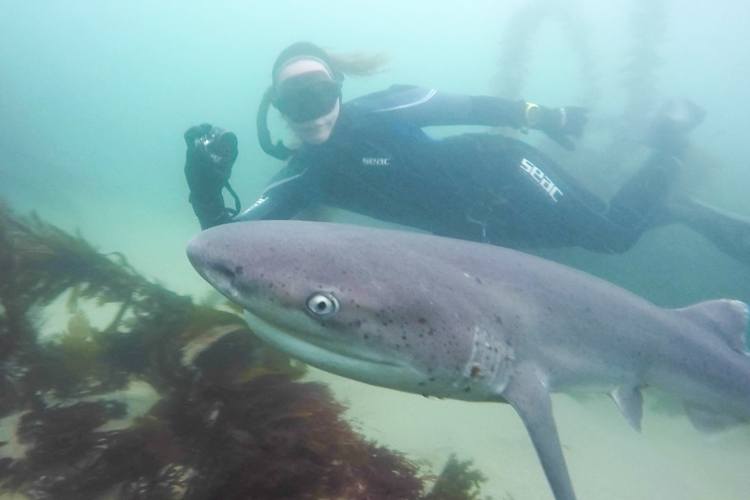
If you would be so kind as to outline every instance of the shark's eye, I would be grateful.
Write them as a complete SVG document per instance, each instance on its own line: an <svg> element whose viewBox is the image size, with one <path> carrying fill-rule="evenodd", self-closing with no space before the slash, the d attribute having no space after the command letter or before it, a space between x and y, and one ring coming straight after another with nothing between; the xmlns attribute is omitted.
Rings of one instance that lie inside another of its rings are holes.
<svg viewBox="0 0 750 500"><path fill-rule="evenodd" d="M318 317L325 318L332 316L338 311L339 307L338 300L331 293L316 292L307 299L306 306L309 312Z"/></svg>

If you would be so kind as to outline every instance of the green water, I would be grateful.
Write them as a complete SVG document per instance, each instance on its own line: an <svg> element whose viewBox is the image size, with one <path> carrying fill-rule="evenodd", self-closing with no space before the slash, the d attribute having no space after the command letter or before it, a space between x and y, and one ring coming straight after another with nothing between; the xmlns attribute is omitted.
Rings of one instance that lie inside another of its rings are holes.
<svg viewBox="0 0 750 500"><path fill-rule="evenodd" d="M666 97L689 97L707 109L707 119L693 134L698 153L682 183L703 200L737 213L750 214L747 125L750 60L745 24L750 15L750 5L731 0L709 3L677 1L416 1L305 1L245 2L42 0L28 2L0 0L0 196L21 212L32 210L65 229L79 231L103 251L122 251L136 268L179 292L203 295L208 289L184 259L184 244L197 230L182 172L184 156L183 130L204 120L237 132L241 151L232 183L248 205L282 164L263 155L255 138L255 107L269 81L270 66L279 50L295 40L310 40L335 51L385 52L391 59L386 71L371 78L347 80L344 96L353 97L397 83L411 83L475 95L518 91L523 97L548 105L583 104L591 106L591 125L576 155L564 154L535 134L527 138L557 156L570 172L607 197L629 172L611 162L614 142L611 124L623 116L637 124L639 109ZM631 431L605 396L582 403L563 396L555 400L559 428L579 498L638 499L746 499L750 494L750 434L747 427L709 438L695 432L682 416L668 416L647 407L641 436ZM509 408L429 400L369 387L321 374L351 406L350 412L365 433L437 467L452 452L473 460L490 478L485 492L495 498L545 499L551 496L521 422ZM671 227L647 233L633 250L618 256L595 255L576 249L545 251L544 255L600 275L664 306L678 306L709 298L731 297L750 302L750 267L723 255L706 240L685 228ZM273 133L282 136L284 128L275 122Z"/></svg>

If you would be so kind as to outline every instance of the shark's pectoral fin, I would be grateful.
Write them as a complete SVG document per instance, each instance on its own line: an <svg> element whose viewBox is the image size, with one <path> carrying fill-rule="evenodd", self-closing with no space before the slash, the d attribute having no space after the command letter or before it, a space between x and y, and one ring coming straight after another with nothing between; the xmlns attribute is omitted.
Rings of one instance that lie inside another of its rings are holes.
<svg viewBox="0 0 750 500"><path fill-rule="evenodd" d="M643 398L639 387L633 386L619 386L609 394L617 405L631 427L640 433L643 410Z"/></svg>
<svg viewBox="0 0 750 500"><path fill-rule="evenodd" d="M553 415L551 401L549 393L538 370L532 364L525 364L516 368L509 382L500 396L513 406L521 418L529 434L556 500L575 500L575 495L562 450Z"/></svg>
<svg viewBox="0 0 750 500"><path fill-rule="evenodd" d="M704 433L714 433L723 431L738 425L745 424L747 420L730 415L718 413L708 408L691 403L685 403L684 405L687 416L693 426L698 430Z"/></svg>

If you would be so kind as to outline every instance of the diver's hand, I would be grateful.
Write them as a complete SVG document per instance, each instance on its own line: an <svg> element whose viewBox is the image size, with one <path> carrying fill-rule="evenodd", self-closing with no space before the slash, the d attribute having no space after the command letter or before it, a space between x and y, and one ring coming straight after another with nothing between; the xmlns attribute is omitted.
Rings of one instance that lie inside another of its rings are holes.
<svg viewBox="0 0 750 500"><path fill-rule="evenodd" d="M235 134L209 124L203 124L189 128L183 135L187 146L185 168L185 176L192 195L201 197L206 196L212 196L220 192L225 184L230 178L233 165L238 155L238 142Z"/></svg>
<svg viewBox="0 0 750 500"><path fill-rule="evenodd" d="M575 145L570 137L579 138L582 134L587 121L587 116L588 110L582 107L572 106L556 108L548 108L531 103L527 103L525 116L528 127L542 131L567 150L575 150Z"/></svg>
<svg viewBox="0 0 750 500"><path fill-rule="evenodd" d="M237 139L235 134L209 124L203 124L189 128L183 135L187 146L184 172L190 191L189 200L197 217L203 229L229 221L232 212L225 207L222 191L231 176L231 171L238 154Z"/></svg>

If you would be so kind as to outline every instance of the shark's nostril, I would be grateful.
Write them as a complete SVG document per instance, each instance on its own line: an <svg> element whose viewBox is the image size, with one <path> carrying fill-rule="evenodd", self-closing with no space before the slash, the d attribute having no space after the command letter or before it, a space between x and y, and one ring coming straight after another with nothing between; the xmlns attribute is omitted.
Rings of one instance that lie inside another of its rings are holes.
<svg viewBox="0 0 750 500"><path fill-rule="evenodd" d="M223 278L230 282L234 280L236 275L234 271L228 267L222 264L216 264L212 266L212 270L214 274Z"/></svg>

